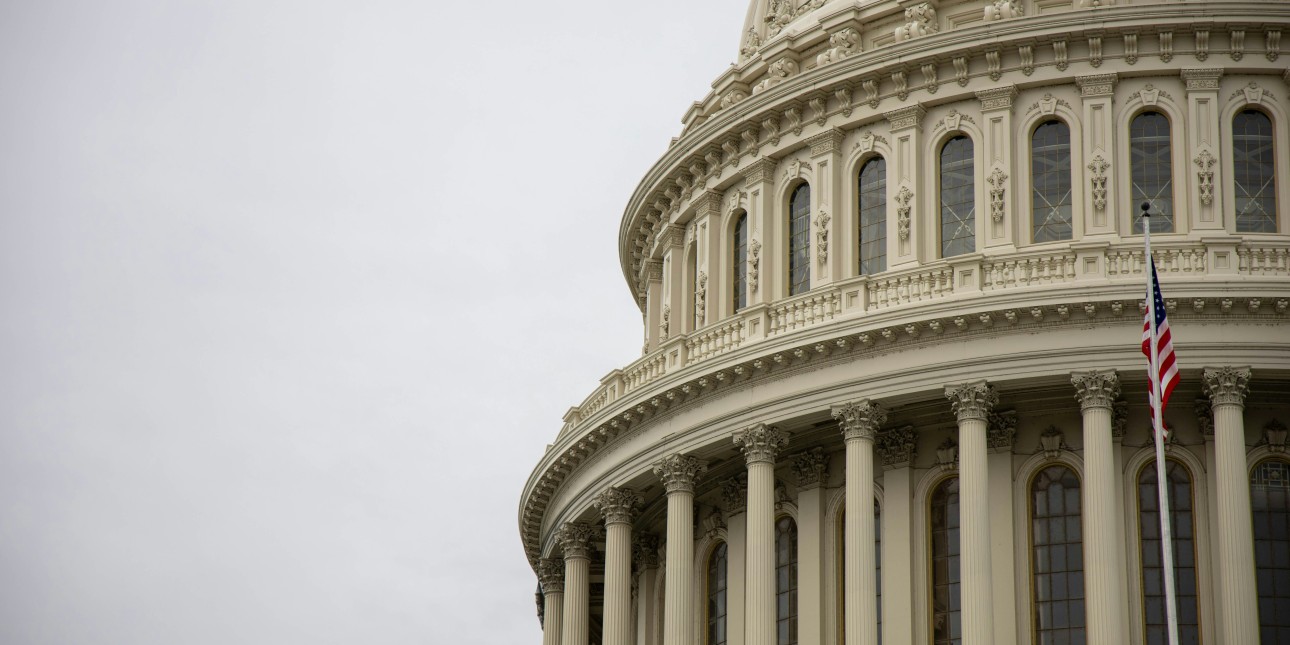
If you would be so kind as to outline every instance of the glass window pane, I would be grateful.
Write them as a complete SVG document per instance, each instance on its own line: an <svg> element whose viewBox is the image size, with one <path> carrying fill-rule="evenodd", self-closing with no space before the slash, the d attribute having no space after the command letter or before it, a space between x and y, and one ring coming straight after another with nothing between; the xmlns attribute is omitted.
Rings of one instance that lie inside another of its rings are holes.
<svg viewBox="0 0 1290 645"><path fill-rule="evenodd" d="M747 306L747 273L746 275L748 242L747 235L747 213L740 211L735 225L733 239L734 248L732 272L733 280L733 307L736 312Z"/></svg>
<svg viewBox="0 0 1290 645"><path fill-rule="evenodd" d="M1193 530L1191 513L1181 509L1191 508L1191 473L1180 463L1169 459L1166 463L1167 490L1170 508L1170 527L1174 539L1175 595L1179 618L1179 637L1183 643L1198 642L1200 633L1197 607L1195 565L1195 543L1190 537ZM1145 629L1148 642L1164 642L1166 620L1159 505L1156 468L1154 461L1143 467L1138 479L1140 505L1139 510L1140 549Z"/></svg>
<svg viewBox="0 0 1290 645"><path fill-rule="evenodd" d="M885 160L881 157L876 157L864 163L859 176L859 214L860 224L859 239L860 275L869 275L886 270L886 212L887 206L886 171Z"/></svg>
<svg viewBox="0 0 1290 645"><path fill-rule="evenodd" d="M1236 232L1277 232L1276 214L1273 130L1271 121L1264 113L1254 110L1244 110L1234 117L1232 127L1232 148L1235 200Z"/></svg>
<svg viewBox="0 0 1290 645"><path fill-rule="evenodd" d="M964 136L957 136L948 141L941 150L940 167L940 203L941 245L942 257L950 257L975 251L975 208L973 150L972 140Z"/></svg>
<svg viewBox="0 0 1290 645"><path fill-rule="evenodd" d="M1035 642L1067 643L1084 639L1082 543L1078 527L1081 511L1080 484L1074 472L1064 465L1052 465L1037 473L1031 483L1031 542L1033 546L1031 556L1033 617Z"/></svg>
<svg viewBox="0 0 1290 645"><path fill-rule="evenodd" d="M795 295L807 292L810 286L810 185L802 184L794 190L790 199L789 240L789 295Z"/></svg>
<svg viewBox="0 0 1290 645"><path fill-rule="evenodd" d="M1033 242L1045 242L1072 239L1072 205L1071 152L1069 127L1063 122L1054 120L1042 124L1033 132L1031 145L1032 216Z"/></svg>
<svg viewBox="0 0 1290 645"><path fill-rule="evenodd" d="M777 601L778 645L796 645L797 641L796 619L797 615L797 529L792 517L781 517L776 522L776 585Z"/></svg>
<svg viewBox="0 0 1290 645"><path fill-rule="evenodd" d="M933 491L930 502L930 522L933 545L939 544L942 548L934 550L931 563L933 599L931 608L932 616L933 645L961 645L961 609L958 530L959 520L957 511L959 490L957 477L943 480Z"/></svg>
<svg viewBox="0 0 1290 645"><path fill-rule="evenodd" d="M1290 558L1285 557L1290 551L1290 463L1278 460L1266 460L1255 466L1250 479L1252 512L1255 519L1254 527L1256 582L1259 595L1259 613L1261 633L1265 634L1263 642L1290 642L1286 640L1269 640L1267 634L1273 634L1275 639L1290 638Z"/></svg>
<svg viewBox="0 0 1290 645"><path fill-rule="evenodd" d="M1164 115L1156 112L1145 112L1135 117L1130 125L1131 200L1133 215L1133 233L1142 234L1142 214L1139 206L1143 201L1152 204L1150 221L1153 233L1166 233L1175 231L1174 223L1170 123Z"/></svg>

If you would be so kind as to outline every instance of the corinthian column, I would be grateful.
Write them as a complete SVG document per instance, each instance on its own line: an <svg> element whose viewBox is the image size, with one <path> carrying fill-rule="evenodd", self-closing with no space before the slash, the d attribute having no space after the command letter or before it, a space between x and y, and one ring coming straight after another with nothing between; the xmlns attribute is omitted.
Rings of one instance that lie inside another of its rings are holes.
<svg viewBox="0 0 1290 645"><path fill-rule="evenodd" d="M543 559L539 566L539 576L542 588L544 604L543 611L543 645L561 645L562 609L564 585L564 567L561 561L553 559Z"/></svg>
<svg viewBox="0 0 1290 645"><path fill-rule="evenodd" d="M787 442L787 435L776 428L759 424L748 429L734 433L734 443L744 451L748 473L747 533L745 611L746 645L776 645L776 618L774 503L774 464L779 451Z"/></svg>
<svg viewBox="0 0 1290 645"><path fill-rule="evenodd" d="M961 572L963 645L988 645L994 643L990 536L986 437L988 414L998 401L998 395L985 381L945 387L958 423L961 515Z"/></svg>
<svg viewBox="0 0 1290 645"><path fill-rule="evenodd" d="M631 522L634 511L642 502L641 496L633 490L618 488L609 488L599 495L593 503L604 518L606 531L603 625L603 645L630 645L631 641Z"/></svg>
<svg viewBox="0 0 1290 645"><path fill-rule="evenodd" d="M590 542L595 533L594 527L586 523L576 522L562 525L557 535L563 549L565 569L565 588L561 645L589 645L589 563L591 546Z"/></svg>
<svg viewBox="0 0 1290 645"><path fill-rule="evenodd" d="M693 589L694 529L693 493L695 481L707 468L706 464L691 456L676 454L667 457L653 467L654 473L663 481L667 496L667 526L664 624L663 645L692 645L694 613Z"/></svg>
<svg viewBox="0 0 1290 645"><path fill-rule="evenodd" d="M1120 617L1125 597L1122 571L1118 569L1114 555L1123 536L1117 535L1114 449L1112 442L1112 407L1121 390L1116 371L1078 372L1071 374L1082 412L1085 475L1083 479L1084 510L1083 515L1083 544L1088 643L1121 643L1129 641Z"/></svg>
<svg viewBox="0 0 1290 645"><path fill-rule="evenodd" d="M1249 368L1220 367L1204 369L1204 389L1211 402L1214 419L1214 438L1216 467L1219 563L1219 600L1222 619L1222 633L1220 641L1226 643L1254 643L1258 641L1259 627L1252 531L1252 519L1249 492L1243 412L1251 372Z"/></svg>
<svg viewBox="0 0 1290 645"><path fill-rule="evenodd" d="M832 416L839 421L846 448L846 523L844 535L845 570L844 575L845 645L877 645L876 565L873 504L874 496L873 445L879 426L886 421L887 413L881 406L868 400L845 404L832 410Z"/></svg>

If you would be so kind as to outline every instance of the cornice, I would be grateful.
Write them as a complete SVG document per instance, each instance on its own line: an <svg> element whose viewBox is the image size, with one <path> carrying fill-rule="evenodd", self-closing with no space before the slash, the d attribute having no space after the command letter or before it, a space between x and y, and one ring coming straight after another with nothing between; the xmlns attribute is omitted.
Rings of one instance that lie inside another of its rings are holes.
<svg viewBox="0 0 1290 645"><path fill-rule="evenodd" d="M539 530L548 507L569 475L600 460L608 452L679 413L734 391L836 364L892 352L934 348L943 343L957 343L1004 334L1029 334L1072 327L1140 326L1136 286L1120 285L1114 292L1079 297L1069 291L1064 298L1048 298L1033 307L977 301L953 301L948 309L921 308L912 315L876 321L854 318L786 337L780 342L756 343L741 351L678 373L676 377L654 383L599 411L584 428L558 439L526 482L520 510L520 532L531 562L539 557ZM1197 296L1175 283L1170 313L1175 325L1190 322L1237 322L1290 324L1290 305L1284 306L1290 292L1259 284L1260 293ZM1253 308L1251 303L1268 303Z"/></svg>
<svg viewBox="0 0 1290 645"><path fill-rule="evenodd" d="M1075 80L1065 69L1076 63L1084 75L1096 75L1106 60L1124 59L1136 76L1157 71L1175 77L1183 66L1205 65L1192 50L1173 50L1173 34L1243 28L1253 21L1271 26L1290 21L1290 5L1264 2L1217 3L1203 2L1172 6L1163 16L1158 5L1123 5L979 23L859 52L784 79L771 89L747 96L727 108L707 113L685 132L646 174L629 200L619 228L620 260L625 279L640 303L636 277L641 256L634 254L644 218L666 191L679 195L687 191L669 181L698 162L721 156L720 166L706 168L713 188L724 189L736 179L730 172L751 155L781 154L804 144L804 140L832 127L845 131L878 118L909 100L929 101L935 93L936 104L973 98L976 91L1011 83L1029 87L1043 81L1043 68L1061 72L1067 83ZM1263 42L1247 41L1242 73L1284 73L1272 50L1261 56ZM1139 56L1136 45L1142 36L1169 37L1159 53ZM749 87L749 78L737 76L753 67L741 66L722 80L722 87ZM1131 37L1124 50L1103 57L1100 45L1109 39ZM999 52L1020 52L1022 65L998 68ZM1035 48L1052 48L1057 55L1034 62ZM1096 11L1098 31L1088 32L1088 11ZM689 208L687 199L671 201L669 211ZM987 59L989 72L968 64L971 59ZM773 135L763 127L768 120L780 124ZM1205 49L1208 56L1231 53L1226 49ZM953 87L955 92L934 92L937 87ZM952 70L953 77L938 72ZM799 33L795 42L808 36Z"/></svg>

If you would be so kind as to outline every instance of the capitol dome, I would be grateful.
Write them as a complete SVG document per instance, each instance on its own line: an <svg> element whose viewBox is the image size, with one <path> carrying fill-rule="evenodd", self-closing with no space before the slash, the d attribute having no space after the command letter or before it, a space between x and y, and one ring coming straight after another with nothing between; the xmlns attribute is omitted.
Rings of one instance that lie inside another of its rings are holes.
<svg viewBox="0 0 1290 645"><path fill-rule="evenodd" d="M1147 261L1143 230L1147 225L1182 379L1164 412L1179 631L1182 643L1290 643L1290 395L1290 75L1280 36L1290 25L1290 4L1282 1L1145 3L1116 0L879 1L753 0L743 22L736 61L685 114L681 133L629 196L617 238L621 271L642 315L642 357L609 373L564 419L522 491L518 520L523 547L539 579L544 645L1154 644L1167 642L1154 444L1141 346Z"/></svg>

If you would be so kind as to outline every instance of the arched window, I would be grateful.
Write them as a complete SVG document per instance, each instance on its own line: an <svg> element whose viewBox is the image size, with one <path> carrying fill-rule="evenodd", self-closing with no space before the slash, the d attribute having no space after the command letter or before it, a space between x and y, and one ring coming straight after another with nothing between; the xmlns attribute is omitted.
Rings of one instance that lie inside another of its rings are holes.
<svg viewBox="0 0 1290 645"><path fill-rule="evenodd" d="M941 257L950 257L975 251L975 209L973 153L973 142L967 136L956 136L948 141L941 150L940 163Z"/></svg>
<svg viewBox="0 0 1290 645"><path fill-rule="evenodd" d="M859 175L859 274L864 275L872 275L886 270L886 165L883 157L874 157L864 164Z"/></svg>
<svg viewBox="0 0 1290 645"><path fill-rule="evenodd" d="M1130 125L1131 202L1133 214L1133 233L1142 234L1142 213L1138 206L1143 202L1149 202L1152 206L1150 219L1153 233L1175 231L1172 188L1172 172L1170 134L1170 123L1163 114L1156 112L1145 112L1135 116Z"/></svg>
<svg viewBox="0 0 1290 645"><path fill-rule="evenodd" d="M1031 511L1033 620L1036 643L1084 643L1086 638L1085 631L1080 483L1074 472L1065 465L1054 465L1041 470L1033 479L1030 487Z"/></svg>
<svg viewBox="0 0 1290 645"><path fill-rule="evenodd" d="M804 183L794 190L790 199L789 246L789 296L807 292L810 288L810 186Z"/></svg>
<svg viewBox="0 0 1290 645"><path fill-rule="evenodd" d="M1179 635L1181 643L1200 643L1191 475L1181 463L1169 459L1166 463L1167 493L1169 497L1171 529L1174 547L1174 576ZM1168 645L1166 618L1156 464L1152 461L1143 467L1138 478L1139 521L1146 645Z"/></svg>
<svg viewBox="0 0 1290 645"><path fill-rule="evenodd" d="M1235 192L1236 232L1277 232L1276 218L1273 131L1271 120L1262 112L1255 110L1244 110L1233 117L1232 130L1234 188Z"/></svg>
<svg viewBox="0 0 1290 645"><path fill-rule="evenodd" d="M1072 239L1072 191L1070 129L1063 121L1052 120L1040 124L1032 134L1031 145L1032 215L1033 241L1037 243Z"/></svg>
<svg viewBox="0 0 1290 645"><path fill-rule="evenodd" d="M748 244L747 213L741 211L734 227L733 242L734 249L732 273L733 277L733 310L737 312L747 305L747 276L746 272Z"/></svg>
<svg viewBox="0 0 1290 645"><path fill-rule="evenodd" d="M930 502L931 554L931 603L932 641L934 645L962 645L960 554L960 517L959 482L957 478L950 478L941 482L933 491Z"/></svg>
<svg viewBox="0 0 1290 645"><path fill-rule="evenodd" d="M798 574L797 543L797 530L794 520L786 516L777 520L775 528L777 609L777 645L796 645L798 634L797 581Z"/></svg>
<svg viewBox="0 0 1290 645"><path fill-rule="evenodd" d="M728 564L727 553L727 544L723 541L713 549L708 559L707 574L707 634L706 645L724 645L727 641L727 568Z"/></svg>
<svg viewBox="0 0 1290 645"><path fill-rule="evenodd" d="M1256 465L1250 479L1255 553L1255 566L1259 599L1260 636L1263 643L1290 643L1290 463L1278 460L1266 460Z"/></svg>

